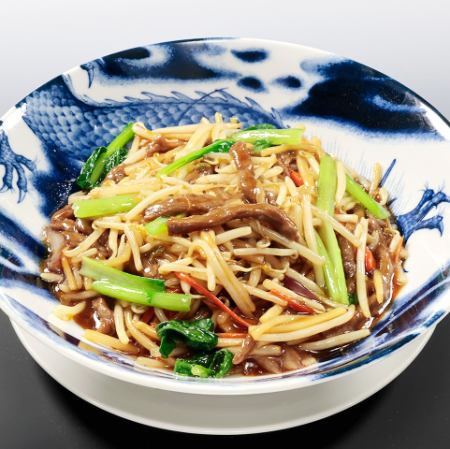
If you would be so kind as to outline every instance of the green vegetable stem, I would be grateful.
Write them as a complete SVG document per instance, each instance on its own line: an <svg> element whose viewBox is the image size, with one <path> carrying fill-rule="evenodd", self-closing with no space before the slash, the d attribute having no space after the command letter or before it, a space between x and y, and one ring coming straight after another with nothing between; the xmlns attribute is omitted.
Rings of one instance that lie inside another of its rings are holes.
<svg viewBox="0 0 450 449"><path fill-rule="evenodd" d="M341 303L348 304L348 296L345 276L342 258L340 249L335 232L332 226L329 222L324 221L321 226L319 232L321 238L325 249L329 257L329 262L332 266L333 270L327 274L327 268L324 273L327 282L327 286L331 288L330 295L334 300ZM316 206L332 216L334 215L335 199L337 180L337 173L335 161L331 156L325 154L321 159L320 164L318 184L318 196ZM330 276L334 277L331 283ZM317 245L321 246L319 240Z"/></svg>
<svg viewBox="0 0 450 449"><path fill-rule="evenodd" d="M139 201L136 196L125 195L113 196L115 197L81 200L75 201L72 206L75 217L80 218L97 217L114 215L120 213L126 212L132 209Z"/></svg>
<svg viewBox="0 0 450 449"><path fill-rule="evenodd" d="M160 280L133 275L108 266L101 262L90 258L84 257L82 261L81 274L94 280L92 284L92 289L103 295L123 301L175 311L182 312L189 312L191 304L191 296L183 294L164 292L164 281Z"/></svg>
<svg viewBox="0 0 450 449"><path fill-rule="evenodd" d="M364 206L371 215L378 219L385 219L389 217L389 212L381 205L377 202L367 193L364 190L354 179L347 175L346 180L346 191L359 203Z"/></svg>

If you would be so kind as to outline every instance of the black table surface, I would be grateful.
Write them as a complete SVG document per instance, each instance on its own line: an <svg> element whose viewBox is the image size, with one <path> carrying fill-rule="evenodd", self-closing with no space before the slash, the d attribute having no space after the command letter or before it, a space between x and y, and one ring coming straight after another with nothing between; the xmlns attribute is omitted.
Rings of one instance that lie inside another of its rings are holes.
<svg viewBox="0 0 450 449"><path fill-rule="evenodd" d="M230 444L250 444L284 442L314 449L355 448L361 449L416 448L449 449L450 443L450 353L447 346L450 339L450 320L440 325L421 354L403 374L384 389L357 406L321 421L304 426L282 431L257 435L224 437L191 435L160 430L133 423L105 412L85 402L66 390L47 375L33 360L21 345L6 317L0 312L0 339L2 346L0 353L0 449L47 449L60 448L69 449L144 448L162 444L166 447L182 443L203 443L207 445L223 442Z"/></svg>

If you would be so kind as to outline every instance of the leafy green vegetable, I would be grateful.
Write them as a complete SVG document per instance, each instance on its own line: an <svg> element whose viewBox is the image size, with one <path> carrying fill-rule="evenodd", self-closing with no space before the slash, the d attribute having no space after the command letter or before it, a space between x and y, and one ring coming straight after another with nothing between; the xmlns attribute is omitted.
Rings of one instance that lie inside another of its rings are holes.
<svg viewBox="0 0 450 449"><path fill-rule="evenodd" d="M358 303L358 299L356 294L354 293L350 293L349 296L349 303L353 305L357 305Z"/></svg>
<svg viewBox="0 0 450 449"><path fill-rule="evenodd" d="M181 375L206 378L207 377L217 377L215 378L223 377L231 370L232 366L233 353L226 349L221 349L212 354L202 354L189 359L177 359L174 368L174 372Z"/></svg>
<svg viewBox="0 0 450 449"><path fill-rule="evenodd" d="M126 158L128 153L128 149L127 147L123 147L112 154L106 159L104 167L104 172L105 176L114 168L123 162Z"/></svg>
<svg viewBox="0 0 450 449"><path fill-rule="evenodd" d="M115 197L93 199L81 200L75 201L72 206L75 217L80 218L107 216L130 211L139 201L136 196L125 195L113 196Z"/></svg>
<svg viewBox="0 0 450 449"><path fill-rule="evenodd" d="M366 208L371 215L378 219L385 219L389 217L389 212L381 205L377 202L367 193L364 190L354 179L347 175L346 180L346 191L358 202Z"/></svg>
<svg viewBox="0 0 450 449"><path fill-rule="evenodd" d="M272 124L267 123L263 123L261 124L256 124L246 128L242 131L249 131L263 129L277 129L275 128L277 127Z"/></svg>
<svg viewBox="0 0 450 449"><path fill-rule="evenodd" d="M224 153L228 152L234 142L233 140L217 140L209 145L199 150L190 153L176 160L170 164L163 168L158 171L157 174L159 176L166 176L172 173L178 169L186 165L191 162L200 158L209 153L215 152Z"/></svg>
<svg viewBox="0 0 450 449"><path fill-rule="evenodd" d="M216 375L213 377L223 377L231 370L232 366L232 361L234 356L231 351L225 349L221 349L215 353L210 367Z"/></svg>
<svg viewBox="0 0 450 449"><path fill-rule="evenodd" d="M329 222L324 221L321 226L319 232L332 266L334 274L333 278L336 288L329 292L331 297L336 301L344 304L348 304L348 296L345 276L341 252L334 229ZM321 158L319 173L317 207L321 209L332 216L334 215L335 199L337 180L337 173L335 161L331 156L326 154Z"/></svg>
<svg viewBox="0 0 450 449"><path fill-rule="evenodd" d="M234 133L231 137L234 141L238 141L252 143L263 140L268 142L272 145L291 144L298 144L303 133L303 130L295 128L284 129L262 128L263 129L244 130Z"/></svg>
<svg viewBox="0 0 450 449"><path fill-rule="evenodd" d="M128 151L124 146L134 137L134 133L132 129L133 124L129 123L120 133L107 147L99 147L94 150L83 166L80 174L76 181L80 188L85 190L89 190L99 185L111 169L113 168L123 161Z"/></svg>
<svg viewBox="0 0 450 449"><path fill-rule="evenodd" d="M162 357L167 358L175 347L177 342L185 343L190 348L203 351L210 351L217 345L218 338L214 332L214 323L210 318L193 321L172 320L161 323L157 326L156 330L161 340L160 351Z"/></svg>
<svg viewBox="0 0 450 449"><path fill-rule="evenodd" d="M168 218L164 217L158 217L144 226L149 235L155 237L168 235L168 229L167 224Z"/></svg>
<svg viewBox="0 0 450 449"><path fill-rule="evenodd" d="M93 173L96 166L100 166L105 158L105 154L107 151L107 147L97 147L85 162L77 179L76 182L81 189L86 190L90 190L100 183L99 177L95 180Z"/></svg>

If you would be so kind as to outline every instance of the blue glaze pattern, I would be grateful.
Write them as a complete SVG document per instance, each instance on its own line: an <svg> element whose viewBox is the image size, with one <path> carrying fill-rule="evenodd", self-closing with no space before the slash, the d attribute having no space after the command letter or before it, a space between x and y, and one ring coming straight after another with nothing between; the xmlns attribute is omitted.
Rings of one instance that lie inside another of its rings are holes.
<svg viewBox="0 0 450 449"><path fill-rule="evenodd" d="M265 88L262 82L262 81L255 77L249 76L250 77L245 77L238 80L238 85L241 87L250 91L256 92L260 92L265 90Z"/></svg>
<svg viewBox="0 0 450 449"><path fill-rule="evenodd" d="M149 129L197 122L203 117L213 119L215 111L222 113L225 119L237 116L245 126L256 123L271 123L278 127L291 126L300 121L322 139L327 150L340 156L357 170L367 174L375 161L383 160L384 174L381 184L393 195L392 205L399 229L408 241L410 284L375 328L372 335L350 348L343 357L336 356L302 372L302 379L313 381L338 374L386 356L444 318L449 308L449 254L438 251L449 242L449 196L444 185L448 175L444 168L450 153L450 129L446 120L410 90L383 74L355 62L300 47L295 52L291 46L292 58L281 67L276 57L283 44L241 39L207 39L149 45L113 54L87 63L41 86L17 104L0 122L0 165L3 169L0 182L0 305L12 318L58 347L63 347L100 364L112 364L119 370L134 371L137 375L171 377L168 373L139 373L129 358L98 348L96 353L81 350L78 346L81 337L79 331L59 329L47 319L54 301L46 290L36 285L36 275L45 250L40 242L42 229L50 213L65 202L82 163L96 146L105 145L130 121L143 121ZM423 165L423 154L418 150L434 151L435 165L427 171L417 169ZM424 246L438 255L425 260ZM376 142L376 152L365 148L365 142ZM297 377L297 373L286 373L281 378ZM431 189L430 183L444 187ZM268 380L255 379L251 382L264 382ZM402 144L409 139L414 145ZM363 165L355 166L360 158Z"/></svg>
<svg viewBox="0 0 450 449"><path fill-rule="evenodd" d="M237 58L245 62L250 63L255 63L263 61L268 58L268 52L263 49L248 49L246 50L232 50L231 53Z"/></svg>
<svg viewBox="0 0 450 449"><path fill-rule="evenodd" d="M444 231L443 216L439 214L437 214L429 218L425 218L431 210L435 208L442 203L450 203L450 197L442 191L435 191L429 188L424 190L422 197L416 207L410 211L397 217L397 224L406 241L410 238L413 233L421 229L437 229L442 236Z"/></svg>

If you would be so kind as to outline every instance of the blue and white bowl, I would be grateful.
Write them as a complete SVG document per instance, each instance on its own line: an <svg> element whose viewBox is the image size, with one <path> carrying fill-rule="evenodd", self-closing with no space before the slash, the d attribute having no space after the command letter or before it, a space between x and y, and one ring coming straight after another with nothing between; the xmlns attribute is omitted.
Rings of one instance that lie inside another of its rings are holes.
<svg viewBox="0 0 450 449"><path fill-rule="evenodd" d="M406 87L377 71L353 61L321 51L297 45L253 39L214 38L171 42L140 47L100 58L72 69L35 90L4 115L0 123L0 306L11 319L54 350L80 364L112 377L144 386L188 393L219 395L265 393L304 387L352 373L355 369L386 357L437 324L450 310L449 278L450 262L450 125L436 110ZM344 353L306 370L254 378L196 379L177 378L169 372L140 370L125 356L100 348L93 352L78 348L83 331L73 323L62 322L51 314L56 301L38 280L39 265L46 252L41 242L41 233L52 212L64 204L82 164L94 147L108 143L127 122L138 120L152 128L196 122L204 116L211 118L217 110L226 118L238 116L244 125L268 121L280 127L303 122L310 134L320 137L326 150L337 155L358 172L369 177L374 163L381 162L385 172L382 183L392 196L391 206L406 240L409 257L405 265L409 282L401 291L392 308L377 325L370 336Z"/></svg>

